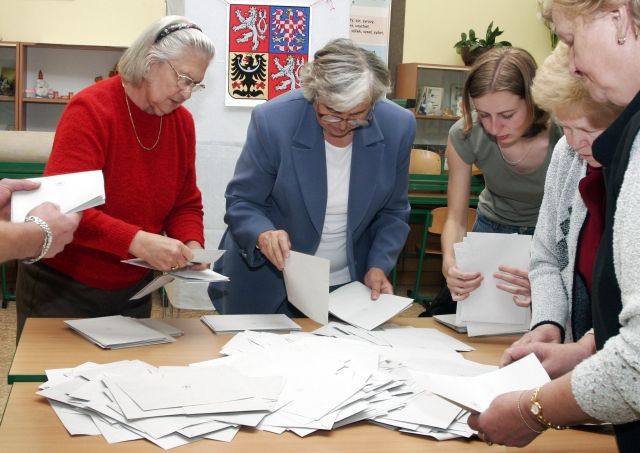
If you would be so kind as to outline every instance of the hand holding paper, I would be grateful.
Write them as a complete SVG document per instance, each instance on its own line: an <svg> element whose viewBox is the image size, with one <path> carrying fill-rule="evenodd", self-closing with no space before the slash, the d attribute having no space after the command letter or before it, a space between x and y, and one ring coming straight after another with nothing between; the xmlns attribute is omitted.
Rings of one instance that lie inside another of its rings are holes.
<svg viewBox="0 0 640 453"><path fill-rule="evenodd" d="M40 187L34 190L17 191L13 193L11 203L11 222L22 222L28 213L34 208L45 202L50 202L59 206L61 213L74 213L105 203L104 178L101 170L96 170L30 179L40 183Z"/></svg>
<svg viewBox="0 0 640 453"><path fill-rule="evenodd" d="M149 233L141 230L136 233L130 245L129 253L147 262L153 268L165 272L186 267L193 257L193 251L187 245L176 239L171 238L158 234Z"/></svg>
<svg viewBox="0 0 640 453"><path fill-rule="evenodd" d="M170 271L161 275L152 281L132 297L131 300L139 299L171 282L176 278L184 280L188 282L216 282L229 280L226 276L219 274L209 269L201 270L194 270L185 265L184 267ZM214 250L194 249L191 263L200 262L214 262L224 254L225 250ZM123 262L129 264L155 270L159 270L149 263L142 259L138 258L137 259L123 260Z"/></svg>
<svg viewBox="0 0 640 453"><path fill-rule="evenodd" d="M5 179L0 180L0 219L5 220L10 220L11 199L14 192L19 191L28 191L36 189L40 186L40 183L36 181L32 181L28 179L9 179L5 178Z"/></svg>
<svg viewBox="0 0 640 453"><path fill-rule="evenodd" d="M65 246L73 240L73 235L77 228L82 217L82 213L74 213L66 214L61 212L53 203L46 202L33 209L27 214L36 216L46 222L52 233L52 242L44 258L51 258L63 250ZM37 243L40 247L42 241L41 240Z"/></svg>

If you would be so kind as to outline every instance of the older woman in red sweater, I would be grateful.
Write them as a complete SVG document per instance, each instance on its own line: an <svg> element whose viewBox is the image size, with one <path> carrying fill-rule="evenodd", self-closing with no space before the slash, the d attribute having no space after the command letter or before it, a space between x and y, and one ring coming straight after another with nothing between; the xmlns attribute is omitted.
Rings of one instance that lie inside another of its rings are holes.
<svg viewBox="0 0 640 453"><path fill-rule="evenodd" d="M201 195L196 185L195 160L195 130L192 116L181 104L199 89L204 88L202 81L214 51L213 43L197 26L184 17L168 16L151 25L124 54L118 65L120 75L102 81L76 94L64 112L57 129L52 152L45 171L48 175L100 169L104 172L106 204L86 211L72 243L58 256L33 264L20 266L17 291L18 336L27 317L95 317L119 314L137 317L149 317L151 308L150 297L130 302L129 298L150 281L152 273L146 269L124 264L121 260L133 257L141 258L163 271L186 266L192 257L191 249L204 245Z"/></svg>

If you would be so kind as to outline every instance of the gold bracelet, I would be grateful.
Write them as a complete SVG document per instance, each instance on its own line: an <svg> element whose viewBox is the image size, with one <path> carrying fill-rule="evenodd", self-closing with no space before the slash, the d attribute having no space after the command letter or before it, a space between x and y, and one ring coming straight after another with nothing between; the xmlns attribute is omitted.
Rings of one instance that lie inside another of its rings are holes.
<svg viewBox="0 0 640 453"><path fill-rule="evenodd" d="M549 428L556 430L563 430L570 428L567 426L559 425L552 423L544 417L542 407L538 399L538 395L541 388L537 387L534 392L530 399L531 405L530 411L536 418L539 422Z"/></svg>
<svg viewBox="0 0 640 453"><path fill-rule="evenodd" d="M530 426L523 415L520 402L522 394L526 392L526 390L523 390L520 394L518 398L517 405L519 415L525 425L532 431L537 434L539 434L543 433L546 428L542 429L544 430L539 431Z"/></svg>

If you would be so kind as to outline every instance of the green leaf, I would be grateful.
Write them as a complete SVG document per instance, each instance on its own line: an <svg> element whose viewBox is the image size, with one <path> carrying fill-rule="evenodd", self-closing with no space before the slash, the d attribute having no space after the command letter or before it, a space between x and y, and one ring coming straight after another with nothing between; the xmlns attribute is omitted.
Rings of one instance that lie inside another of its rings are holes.
<svg viewBox="0 0 640 453"><path fill-rule="evenodd" d="M493 21L491 21L487 29L486 34L486 38L489 39L490 35L491 37L493 25Z"/></svg>

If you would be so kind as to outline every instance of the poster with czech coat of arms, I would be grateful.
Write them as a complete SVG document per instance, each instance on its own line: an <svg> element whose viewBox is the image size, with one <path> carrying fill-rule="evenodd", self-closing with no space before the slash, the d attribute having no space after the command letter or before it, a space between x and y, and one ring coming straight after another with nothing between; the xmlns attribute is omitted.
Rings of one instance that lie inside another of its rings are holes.
<svg viewBox="0 0 640 453"><path fill-rule="evenodd" d="M228 48L226 105L243 106L251 106L276 97L293 89L300 88L300 71L309 58L310 6L279 5L275 2L271 4L266 1L262 4L244 3L229 3L228 28Z"/></svg>

